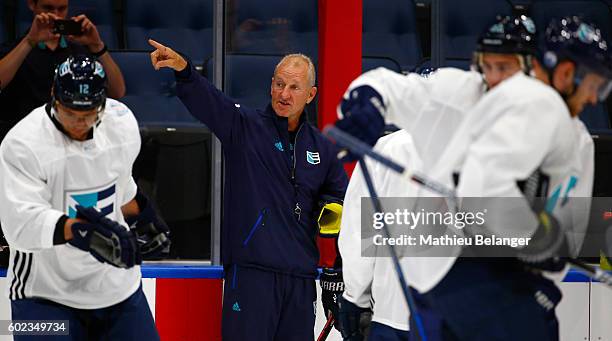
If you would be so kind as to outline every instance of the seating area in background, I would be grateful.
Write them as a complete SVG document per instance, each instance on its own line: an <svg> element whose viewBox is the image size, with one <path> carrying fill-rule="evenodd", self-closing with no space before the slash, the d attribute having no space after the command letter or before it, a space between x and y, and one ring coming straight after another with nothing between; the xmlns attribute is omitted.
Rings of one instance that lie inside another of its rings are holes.
<svg viewBox="0 0 612 341"><path fill-rule="evenodd" d="M362 48L362 55L366 58L386 58L399 65L402 70L412 70L423 58L420 40L427 37L420 37L417 30L416 15L416 6L413 0L363 0ZM370 69L364 66L364 70Z"/></svg>
<svg viewBox="0 0 612 341"><path fill-rule="evenodd" d="M577 13L597 24L608 37L612 31L612 0L363 0L362 52L364 72L382 66L400 72L410 72L438 65L469 69L472 53L478 36L495 16L522 13L532 16L539 30L552 18ZM202 68L205 74L212 75L213 35L213 0L182 0L171 3L160 0L70 0L70 15L85 13L95 23L103 39L112 52L126 79L127 95L123 100L132 107L139 120L146 124L192 124L196 123L175 96L174 76L167 70L156 72L151 68L146 51L150 50L147 39L152 38L168 45L190 57L194 64ZM297 52L306 53L316 62L318 50L318 9L316 0L285 1L281 0L225 0L225 89L228 95L244 105L262 107L266 105L269 97L268 85L271 70L282 55ZM4 41L24 34L32 21L32 15L25 0L4 0L0 8L0 38ZM611 129L607 106L601 103L596 107L588 107L581 117L590 129ZM433 58L434 50L439 58Z"/></svg>
<svg viewBox="0 0 612 341"><path fill-rule="evenodd" d="M151 38L187 55L197 64L202 64L204 60L212 55L213 0L182 0L171 2L160 0L133 1L125 1L124 7L125 48L131 50L146 50L151 49L147 39Z"/></svg>
<svg viewBox="0 0 612 341"><path fill-rule="evenodd" d="M156 71L151 65L150 55L148 51L125 51L113 51L113 58L122 71L126 84L126 96L120 100L129 106L136 116L140 124L153 124L162 125L170 123L176 125L190 125L198 122L188 111L176 95L176 82L173 72L168 67Z"/></svg>
<svg viewBox="0 0 612 341"><path fill-rule="evenodd" d="M228 53L253 54L284 54L300 52L310 56L316 56L318 51L318 22L317 1L255 0L228 0L226 4L227 10L227 33L230 38L228 49Z"/></svg>

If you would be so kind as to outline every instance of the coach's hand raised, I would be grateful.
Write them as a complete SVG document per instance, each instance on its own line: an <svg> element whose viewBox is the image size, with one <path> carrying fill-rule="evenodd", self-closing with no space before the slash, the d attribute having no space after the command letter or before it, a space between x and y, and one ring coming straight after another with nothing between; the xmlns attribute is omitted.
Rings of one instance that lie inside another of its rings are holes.
<svg viewBox="0 0 612 341"><path fill-rule="evenodd" d="M150 54L152 64L155 69L158 70L163 67L168 67L173 69L176 71L182 71L188 64L186 60L179 54L170 48L163 45L154 40L150 39L148 41L150 45L156 49Z"/></svg>

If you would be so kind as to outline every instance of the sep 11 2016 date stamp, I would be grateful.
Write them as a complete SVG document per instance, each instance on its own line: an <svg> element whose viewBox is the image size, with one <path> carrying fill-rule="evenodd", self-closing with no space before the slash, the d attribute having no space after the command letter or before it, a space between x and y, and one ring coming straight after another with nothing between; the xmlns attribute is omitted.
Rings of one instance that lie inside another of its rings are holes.
<svg viewBox="0 0 612 341"><path fill-rule="evenodd" d="M0 320L0 335L69 335L69 320Z"/></svg>

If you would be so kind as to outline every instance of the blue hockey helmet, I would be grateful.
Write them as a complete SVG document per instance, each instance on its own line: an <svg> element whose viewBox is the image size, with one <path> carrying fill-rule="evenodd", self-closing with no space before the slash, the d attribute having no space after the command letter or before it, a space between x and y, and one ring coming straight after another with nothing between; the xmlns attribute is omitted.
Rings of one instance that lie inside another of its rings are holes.
<svg viewBox="0 0 612 341"><path fill-rule="evenodd" d="M65 61L58 65L55 71L53 86L53 99L58 101L63 105L69 108L80 111L90 110L96 108L100 111L103 109L106 99L106 92L107 78L102 64L93 57L86 55L69 56Z"/></svg>
<svg viewBox="0 0 612 341"><path fill-rule="evenodd" d="M603 101L607 96L612 88L612 58L606 42L598 28L593 24L585 22L579 17L573 16L560 19L553 19L547 27L541 40L538 57L543 67L551 74L559 63L566 60L573 62L576 66L575 83L579 84L586 73L594 73L608 80L606 84L600 88L598 98Z"/></svg>
<svg viewBox="0 0 612 341"><path fill-rule="evenodd" d="M482 57L484 53L509 54L515 54L519 56L519 61L521 68L525 74L530 74L532 70L532 59L538 51L535 25L532 19L524 15L517 16L497 16L496 22L485 30L479 37L472 62L472 69L482 73Z"/></svg>
<svg viewBox="0 0 612 341"><path fill-rule="evenodd" d="M530 17L523 15L518 16L498 16L495 24L487 28L480 36L477 43L476 52L489 53L512 54L531 55L535 55L537 51L536 32L535 25Z"/></svg>

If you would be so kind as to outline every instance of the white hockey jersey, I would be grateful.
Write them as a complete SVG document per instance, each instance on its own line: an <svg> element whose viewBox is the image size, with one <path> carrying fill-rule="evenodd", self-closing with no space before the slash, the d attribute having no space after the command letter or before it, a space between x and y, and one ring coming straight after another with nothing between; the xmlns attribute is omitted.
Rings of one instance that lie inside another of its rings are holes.
<svg viewBox="0 0 612 341"><path fill-rule="evenodd" d="M379 92L387 109L385 120L407 130L379 139L375 149L415 171L430 169L437 161L439 155L455 132L457 126L485 92L485 86L481 74L443 67L427 78L414 74L405 76L383 68L379 68L364 74L352 82L345 95L358 86L367 85L371 86ZM360 219L361 205L360 198L369 196L359 165L353 173L345 197L342 224L339 242L340 252L343 258L343 267L345 286L344 296L350 301L362 307L369 306L370 299L374 301L373 320L401 330L408 330L408 310L390 258L361 258L361 223ZM402 178L375 162L367 161L379 197L416 197L420 188L413 183ZM402 264L405 272L407 259L403 257ZM436 262L438 258L431 258L430 261Z"/></svg>
<svg viewBox="0 0 612 341"><path fill-rule="evenodd" d="M526 180L537 169L549 177L549 196L558 190L564 195L568 194L578 177L580 170L576 161L577 149L577 134L566 106L561 97L551 88L536 79L517 73L487 93L460 126L431 175L435 179L449 186L453 185L452 173L459 173L458 197L523 197L516 181ZM497 207L492 220L487 220L488 231L499 236L507 235L528 237L532 235L538 224L537 219L528 206L527 201L523 201L520 206ZM454 262L454 258L448 257L445 264L435 267L425 267L431 270L418 272L420 276L413 276L411 284L421 292L426 292L432 288L443 278ZM421 263L420 269L425 269ZM458 255L460 249L456 247Z"/></svg>
<svg viewBox="0 0 612 341"><path fill-rule="evenodd" d="M140 285L141 274L139 265L129 269L121 269L99 262L90 254L69 244L53 245L53 235L57 221L64 214L73 218L77 215L75 209L77 204L92 206L106 213L107 217L126 225L120 208L135 197L136 185L131 176L133 163L140 150L140 137L137 122L131 111L123 103L107 98L106 107L99 125L94 129L93 138L85 141L75 141L58 130L43 107L37 108L22 120L7 134L0 147L0 219L2 227L11 248L10 265L8 270L6 295L12 300L33 297L43 298L71 307L83 309L93 309L111 306L124 300L136 291Z"/></svg>

